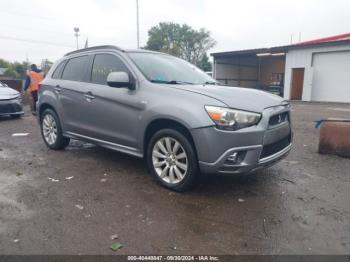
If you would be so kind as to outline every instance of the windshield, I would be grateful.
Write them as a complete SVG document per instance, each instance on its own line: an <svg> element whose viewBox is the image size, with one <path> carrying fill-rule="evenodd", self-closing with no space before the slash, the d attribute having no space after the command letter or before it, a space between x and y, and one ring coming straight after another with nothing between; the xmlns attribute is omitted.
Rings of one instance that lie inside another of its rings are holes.
<svg viewBox="0 0 350 262"><path fill-rule="evenodd" d="M153 53L131 52L127 54L133 60L136 65L148 80L155 83L180 84L216 84L216 81L208 75L195 66L183 60L169 55Z"/></svg>

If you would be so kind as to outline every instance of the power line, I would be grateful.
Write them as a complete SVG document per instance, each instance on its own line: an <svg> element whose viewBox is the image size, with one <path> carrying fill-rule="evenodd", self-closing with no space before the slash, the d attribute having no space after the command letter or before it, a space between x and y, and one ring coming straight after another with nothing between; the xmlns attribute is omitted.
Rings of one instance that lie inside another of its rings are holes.
<svg viewBox="0 0 350 262"><path fill-rule="evenodd" d="M65 33L67 32L57 31L53 31L52 28L43 28L41 23L40 26L41 27L35 27L35 28L28 26L24 26L22 25L18 26L11 24L2 23L3 28L10 29L15 29L17 33L20 32L28 32L43 33L57 36L58 35L66 37L71 37L71 34Z"/></svg>
<svg viewBox="0 0 350 262"><path fill-rule="evenodd" d="M0 12L5 14L13 16L28 17L36 19L47 20L57 20L56 18L50 17L46 17L35 15L24 14L20 14L15 12L7 11L0 10Z"/></svg>
<svg viewBox="0 0 350 262"><path fill-rule="evenodd" d="M10 40L15 41L24 42L40 44L56 46L65 47L73 48L74 46L66 44L57 43L45 41L36 40L28 39L19 38L15 37L3 36L0 35L0 39Z"/></svg>

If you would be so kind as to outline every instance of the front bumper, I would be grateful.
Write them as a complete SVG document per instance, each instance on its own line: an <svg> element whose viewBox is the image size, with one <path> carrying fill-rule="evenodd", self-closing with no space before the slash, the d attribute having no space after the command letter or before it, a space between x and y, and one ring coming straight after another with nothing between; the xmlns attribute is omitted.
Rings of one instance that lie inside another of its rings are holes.
<svg viewBox="0 0 350 262"><path fill-rule="evenodd" d="M15 98L17 99L1 100L0 101L0 116L16 115L20 115L24 114L22 102L23 101L19 98Z"/></svg>
<svg viewBox="0 0 350 262"><path fill-rule="evenodd" d="M212 163L208 163L199 161L199 166L202 173L207 173L211 174L216 173L228 174L247 173L256 171L271 166L287 156L291 149L292 145L291 143L285 147L281 150L272 155L265 158L260 158L261 153L263 149L262 145L251 146L245 147L233 148L223 154L216 162ZM241 162L236 164L232 164L226 161L236 152L245 152L245 159Z"/></svg>
<svg viewBox="0 0 350 262"><path fill-rule="evenodd" d="M265 168L274 164L283 158L290 152L292 145L292 135L289 112L289 107L281 106L267 109L263 113L262 119L257 126L247 128L236 131L223 131L214 127L210 127L192 130L192 134L196 146L200 169L202 173L215 173L232 174L252 172L262 168ZM278 123L273 122L275 116L280 114L285 114L289 116L284 122Z"/></svg>

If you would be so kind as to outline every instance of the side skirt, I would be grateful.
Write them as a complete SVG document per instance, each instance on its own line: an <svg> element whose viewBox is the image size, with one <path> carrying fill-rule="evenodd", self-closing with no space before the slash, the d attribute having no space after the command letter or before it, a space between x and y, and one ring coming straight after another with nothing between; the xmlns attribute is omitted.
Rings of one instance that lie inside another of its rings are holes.
<svg viewBox="0 0 350 262"><path fill-rule="evenodd" d="M64 132L64 135L73 139L85 141L94 144L116 151L128 154L139 158L143 158L143 154L137 149L135 148L122 145L94 138L75 133L67 131L68 132Z"/></svg>

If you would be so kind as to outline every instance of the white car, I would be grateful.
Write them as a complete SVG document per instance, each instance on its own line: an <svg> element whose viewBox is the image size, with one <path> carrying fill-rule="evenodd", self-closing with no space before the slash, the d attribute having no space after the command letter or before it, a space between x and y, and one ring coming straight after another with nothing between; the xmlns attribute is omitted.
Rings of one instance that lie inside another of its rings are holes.
<svg viewBox="0 0 350 262"><path fill-rule="evenodd" d="M24 114L22 101L21 94L17 91L11 88L6 84L0 82L0 116L10 116L13 118L19 118Z"/></svg>

